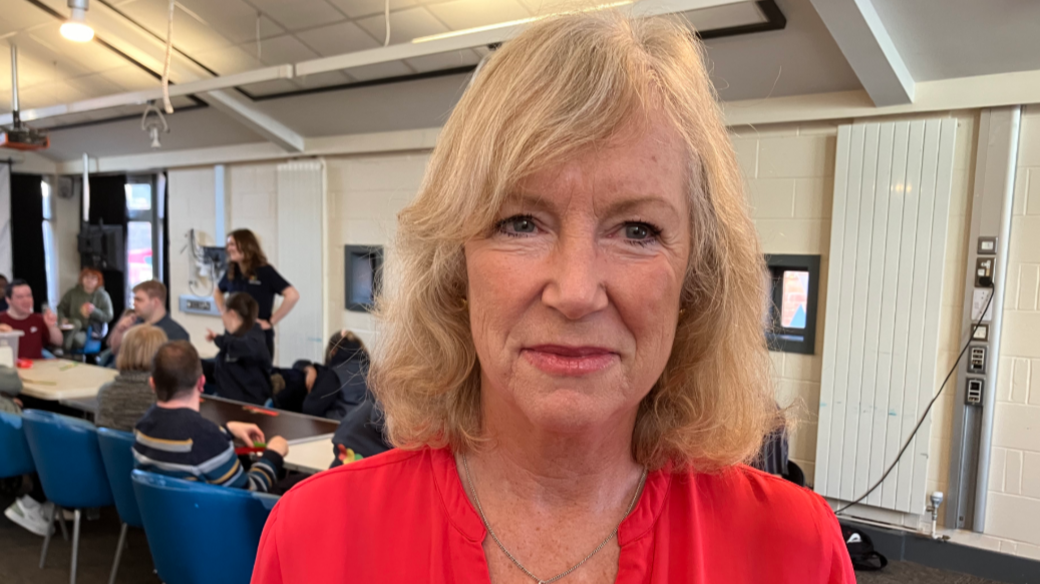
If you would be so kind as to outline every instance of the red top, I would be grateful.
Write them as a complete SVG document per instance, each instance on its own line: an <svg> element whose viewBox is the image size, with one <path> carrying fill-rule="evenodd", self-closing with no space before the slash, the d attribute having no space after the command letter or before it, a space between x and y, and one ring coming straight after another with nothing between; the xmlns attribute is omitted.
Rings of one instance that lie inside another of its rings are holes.
<svg viewBox="0 0 1040 584"><path fill-rule="evenodd" d="M23 331L24 335L19 338L18 358L25 359L43 359L42 350L49 338L49 330L41 314L35 313L30 314L27 318L19 320L12 317L5 311L0 314L0 323L6 324L17 330Z"/></svg>
<svg viewBox="0 0 1040 584"><path fill-rule="evenodd" d="M295 487L279 501L268 519L260 544L252 584L367 582L453 584L458 582L486 584L490 581L482 544L486 530L463 490L452 455L447 450L393 451L320 473ZM637 506L621 525L617 536L621 547L617 583L806 584L855 584L855 578L836 518L822 498L808 490L747 467L738 467L716 475L656 471L649 474Z"/></svg>

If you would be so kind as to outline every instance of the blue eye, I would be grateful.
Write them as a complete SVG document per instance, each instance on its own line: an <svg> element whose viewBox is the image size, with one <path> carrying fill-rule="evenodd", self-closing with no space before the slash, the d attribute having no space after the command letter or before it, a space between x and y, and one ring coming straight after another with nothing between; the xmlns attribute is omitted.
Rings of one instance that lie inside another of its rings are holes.
<svg viewBox="0 0 1040 584"><path fill-rule="evenodd" d="M637 240L645 240L650 238L654 235L647 225L638 223L634 224L630 224L625 227L625 234L628 239Z"/></svg>
<svg viewBox="0 0 1040 584"><path fill-rule="evenodd" d="M513 231L520 233L532 233L535 231L536 227L533 221L530 218L522 217L511 219L509 223Z"/></svg>
<svg viewBox="0 0 1040 584"><path fill-rule="evenodd" d="M532 234L536 233L538 229L533 217L526 215L518 215L499 221L496 225L496 229L500 232L507 235L515 237L524 234Z"/></svg>

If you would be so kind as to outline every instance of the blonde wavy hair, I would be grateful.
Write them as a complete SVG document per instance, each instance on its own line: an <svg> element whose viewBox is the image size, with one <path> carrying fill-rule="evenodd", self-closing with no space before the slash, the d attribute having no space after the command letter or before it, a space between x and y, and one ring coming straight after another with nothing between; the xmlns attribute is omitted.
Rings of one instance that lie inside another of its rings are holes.
<svg viewBox="0 0 1040 584"><path fill-rule="evenodd" d="M121 372L131 371L148 372L152 370L152 361L160 346L166 343L168 339L166 333L157 326L144 324L134 326L127 331L122 340L116 360L116 367Z"/></svg>
<svg viewBox="0 0 1040 584"><path fill-rule="evenodd" d="M478 72L442 130L417 198L399 214L397 237L388 259L384 289L376 307L383 326L373 357L369 381L385 409L390 440L400 448L449 446L459 452L474 448L482 441L480 371L464 301L467 285L463 245L468 239L485 236L496 220L501 205L521 180L541 170L558 166L584 150L613 139L629 119L657 114L676 130L688 150L692 243L674 344L664 372L639 406L632 447L635 460L653 469L667 465L711 471L752 458L765 435L780 423L770 382L770 363L764 337L764 266L757 235L748 213L741 174L701 56L702 46L686 23L666 18L634 19L615 11L570 13L541 20L498 49Z"/></svg>

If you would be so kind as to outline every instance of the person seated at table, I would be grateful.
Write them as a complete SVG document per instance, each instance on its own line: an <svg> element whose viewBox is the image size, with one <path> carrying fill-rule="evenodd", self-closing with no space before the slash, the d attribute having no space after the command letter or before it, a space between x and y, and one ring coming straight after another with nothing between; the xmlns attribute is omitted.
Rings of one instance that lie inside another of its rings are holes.
<svg viewBox="0 0 1040 584"><path fill-rule="evenodd" d="M386 430L384 412L373 394L366 391L365 399L361 404L351 410L341 421L332 438L334 459L330 469L360 459L370 457L392 449Z"/></svg>
<svg viewBox="0 0 1040 584"><path fill-rule="evenodd" d="M114 380L102 386L97 395L98 409L94 425L132 433L135 425L155 403L155 394L150 387L149 382L153 358L160 347L168 341L164 330L152 325L139 325L131 328L123 337L121 349L115 363L120 373Z"/></svg>
<svg viewBox="0 0 1040 584"><path fill-rule="evenodd" d="M6 298L6 290L8 286L9 282L8 278L4 275L0 273L0 312L8 310L8 304Z"/></svg>
<svg viewBox="0 0 1040 584"><path fill-rule="evenodd" d="M171 318L166 310L167 288L162 282L151 280L140 283L133 288L133 309L125 313L117 323L109 338L109 348L117 355L125 333L136 325L145 323L154 325L163 330L169 341L180 340L190 341L190 335L185 329Z"/></svg>
<svg viewBox="0 0 1040 584"><path fill-rule="evenodd" d="M114 319L111 299L104 287L104 278L100 271L89 267L81 269L78 284L66 292L56 310L61 323L70 326L65 329L63 347L66 352L83 348L88 342L88 327L92 327L91 333L101 338L103 328Z"/></svg>
<svg viewBox="0 0 1040 584"><path fill-rule="evenodd" d="M18 359L44 359L44 347L50 345L60 346L64 340L58 325L58 316L48 308L42 314L34 312L33 292L30 286L25 280L16 278L8 286L5 292L9 308L0 314L0 332L22 331L24 335L19 338Z"/></svg>
<svg viewBox="0 0 1040 584"><path fill-rule="evenodd" d="M292 371L278 370L285 380L285 388L274 397L275 407L301 412L305 414L337 420L342 420L365 400L368 391L367 380L368 353L362 341L346 328L333 334L326 348L324 365L303 360L295 362Z"/></svg>
<svg viewBox="0 0 1040 584"><path fill-rule="evenodd" d="M264 433L254 424L231 421L222 428L199 414L200 399L205 381L197 351L188 341L171 341L161 346L154 357L149 383L156 395L157 402L135 426L135 443L133 447L136 468L178 478L255 491L270 492L283 468L283 460L289 449L287 441L278 435L269 439L262 456L246 471L235 452L234 437L249 446L265 441Z"/></svg>
<svg viewBox="0 0 1040 584"><path fill-rule="evenodd" d="M250 295L237 292L228 298L222 318L226 333L219 335L208 329L206 340L215 343L219 350L214 366L214 372L218 395L227 398L262 405L271 397L272 391L270 374L272 365L263 328L257 321L258 304Z"/></svg>

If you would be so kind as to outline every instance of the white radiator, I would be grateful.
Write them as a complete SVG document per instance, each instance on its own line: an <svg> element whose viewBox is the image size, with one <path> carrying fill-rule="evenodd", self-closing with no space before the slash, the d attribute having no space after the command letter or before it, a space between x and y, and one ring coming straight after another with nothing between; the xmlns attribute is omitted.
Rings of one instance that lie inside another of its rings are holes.
<svg viewBox="0 0 1040 584"><path fill-rule="evenodd" d="M326 204L325 165L320 159L285 163L277 165L277 198L278 268L285 278L297 288L301 297L293 311L277 326L276 343L276 362L282 366L289 366L298 359L306 359L319 362L323 361L324 337L324 297L323 274L326 249L324 241L324 211Z"/></svg>
<svg viewBox="0 0 1040 584"><path fill-rule="evenodd" d="M839 128L836 162L816 465L815 490L825 496L848 501L858 498L879 480L899 451L939 386L936 380L939 329L956 122L950 118L848 125ZM925 505L930 433L930 415L895 469L864 504L910 513L922 513Z"/></svg>

